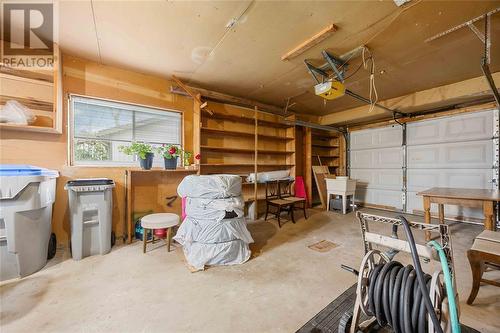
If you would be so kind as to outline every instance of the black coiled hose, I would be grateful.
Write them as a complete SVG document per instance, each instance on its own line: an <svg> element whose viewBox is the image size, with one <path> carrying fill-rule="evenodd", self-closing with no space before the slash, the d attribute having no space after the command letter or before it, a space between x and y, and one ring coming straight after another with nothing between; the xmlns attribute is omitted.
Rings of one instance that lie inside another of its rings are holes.
<svg viewBox="0 0 500 333"><path fill-rule="evenodd" d="M394 333L427 332L427 318L428 312L425 305L422 301L422 295L415 269L411 265L403 266L399 261L391 261L387 263L376 265L369 277L368 300L368 315L372 315L376 317L378 324L382 327L388 325L393 328ZM424 277L426 293L428 295L430 288L431 276L425 273Z"/></svg>
<svg viewBox="0 0 500 333"><path fill-rule="evenodd" d="M437 333L443 333L439 319L431 302L429 295L431 276L423 273L418 256L414 239L408 222L402 215L400 218L405 229L410 247L414 265L403 266L400 262L392 261L374 266L368 277L368 315L375 316L379 325L383 327L389 325L395 333L420 333L427 332L428 325L427 318L430 317L434 324L434 328ZM441 295L445 292L441 289Z"/></svg>

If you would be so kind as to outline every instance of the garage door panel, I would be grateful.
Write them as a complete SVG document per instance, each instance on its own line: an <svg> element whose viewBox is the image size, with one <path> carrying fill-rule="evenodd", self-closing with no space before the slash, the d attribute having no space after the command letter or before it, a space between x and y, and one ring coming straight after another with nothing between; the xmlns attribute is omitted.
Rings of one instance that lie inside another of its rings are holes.
<svg viewBox="0 0 500 333"><path fill-rule="evenodd" d="M401 147L397 147L393 148L387 148L366 150L350 151L350 165L352 169L359 168L369 168L388 169L395 168L399 169L402 168L403 162L403 152Z"/></svg>
<svg viewBox="0 0 500 333"><path fill-rule="evenodd" d="M357 186L361 188L382 189L401 190L403 186L402 178L403 174L402 170L396 169L389 169L385 170L375 169L351 169L351 178L357 180Z"/></svg>
<svg viewBox="0 0 500 333"><path fill-rule="evenodd" d="M462 207L451 205L445 205L445 216L449 218L465 217L469 217L479 219L483 219L484 217L481 208L474 208ZM407 197L407 212L412 213L423 213L423 201L422 197L417 195L417 192L410 192L409 190ZM435 217L438 212L438 204L431 204L431 212Z"/></svg>
<svg viewBox="0 0 500 333"><path fill-rule="evenodd" d="M377 189L357 188L355 195L356 202L361 203L366 203L374 205L382 206L387 207L393 207L397 209L402 209L401 191L397 191Z"/></svg>
<svg viewBox="0 0 500 333"><path fill-rule="evenodd" d="M492 180L494 176L494 169L413 169L409 169L407 173L408 179L408 191L420 191L428 189L432 187L446 187L469 188L493 188Z"/></svg>
<svg viewBox="0 0 500 333"><path fill-rule="evenodd" d="M452 117L443 118L411 123L407 125L407 145L419 145L443 143L449 142L482 140L491 139L494 131L493 126L493 110L474 113Z"/></svg>
<svg viewBox="0 0 500 333"><path fill-rule="evenodd" d="M446 168L450 169L459 168L491 168L493 165L493 140L478 141L453 143L447 143L432 145L410 146L407 148L408 158L408 168Z"/></svg>
<svg viewBox="0 0 500 333"><path fill-rule="evenodd" d="M393 147L397 147L402 145L402 131L399 125L392 127L387 127L357 131L351 133L350 138L350 150L369 149L382 148Z"/></svg>

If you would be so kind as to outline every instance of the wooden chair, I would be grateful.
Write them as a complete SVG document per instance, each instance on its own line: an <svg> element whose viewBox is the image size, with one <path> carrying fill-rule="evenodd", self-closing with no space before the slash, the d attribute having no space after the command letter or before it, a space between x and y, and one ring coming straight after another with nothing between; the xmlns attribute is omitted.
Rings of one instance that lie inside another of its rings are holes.
<svg viewBox="0 0 500 333"><path fill-rule="evenodd" d="M289 200L282 199L280 195L280 181L267 181L266 184L266 208L265 221L267 221L268 213L274 214L277 219L279 227L281 228L281 219L280 221L282 211L286 210L291 216L291 220L294 224L295 222L293 214L294 207L294 202ZM273 212L269 211L271 206L277 209Z"/></svg>
<svg viewBox="0 0 500 333"><path fill-rule="evenodd" d="M467 251L467 256L469 260L472 272L473 282L472 289L466 304L471 305L476 297L478 293L481 283L484 283L500 287L500 282L486 279L483 279L483 273L489 268L496 269L500 269L500 232L486 230L476 237L476 238L471 249Z"/></svg>
<svg viewBox="0 0 500 333"><path fill-rule="evenodd" d="M279 188L280 198L289 201L291 201L295 204L292 206L293 210L302 210L304 215L304 218L307 219L306 207L307 203L306 198L296 197L292 192L292 186L294 182L293 180L279 180L278 182ZM302 205L298 207L296 205L298 204L302 204ZM293 214L292 212L292 216L293 218Z"/></svg>

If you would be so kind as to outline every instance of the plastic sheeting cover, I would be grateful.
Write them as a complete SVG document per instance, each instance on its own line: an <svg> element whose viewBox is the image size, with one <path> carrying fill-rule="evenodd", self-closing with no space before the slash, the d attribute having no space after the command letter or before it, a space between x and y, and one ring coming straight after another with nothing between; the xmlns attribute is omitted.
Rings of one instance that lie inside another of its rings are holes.
<svg viewBox="0 0 500 333"><path fill-rule="evenodd" d="M280 170L276 171L262 172L257 173L257 182L261 183L276 180L285 179L290 178L290 171L288 170ZM252 173L246 178L247 182L255 182L255 173Z"/></svg>
<svg viewBox="0 0 500 333"><path fill-rule="evenodd" d="M253 243L253 239L246 227L246 224L244 218L225 219L220 221L211 220L195 219L188 216L180 226L174 239L182 245L184 246L194 242L207 243L213 244L226 242L236 240L241 240L247 243Z"/></svg>
<svg viewBox="0 0 500 333"><path fill-rule="evenodd" d="M191 246L184 246L183 248L185 256L190 265L199 270L203 270L205 265L230 265L241 264L247 261L250 257L251 253L248 244L241 240L236 240L222 243L210 244L194 242L189 245Z"/></svg>
<svg viewBox="0 0 500 333"><path fill-rule="evenodd" d="M223 220L227 212L234 212L237 217L244 217L244 200L242 196L223 199L188 198L186 198L186 215L195 219L212 219L218 221Z"/></svg>
<svg viewBox="0 0 500 333"><path fill-rule="evenodd" d="M237 175L222 175L192 175L185 177L178 187L177 192L182 197L216 199L220 199L240 196L242 183L241 177Z"/></svg>

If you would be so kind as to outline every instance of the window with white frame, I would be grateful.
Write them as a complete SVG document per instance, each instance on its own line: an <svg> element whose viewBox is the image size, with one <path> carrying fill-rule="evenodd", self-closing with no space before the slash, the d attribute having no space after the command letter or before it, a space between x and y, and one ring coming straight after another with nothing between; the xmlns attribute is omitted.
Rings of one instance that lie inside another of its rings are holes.
<svg viewBox="0 0 500 333"><path fill-rule="evenodd" d="M118 150L120 146L127 145L134 141L148 143L156 147L165 144L174 144L181 145L182 121L182 116L180 112L154 108L131 104L73 95L70 99L70 125L71 159L73 165L120 166L136 165L137 157L126 155ZM161 165L162 157L155 153L154 165Z"/></svg>

